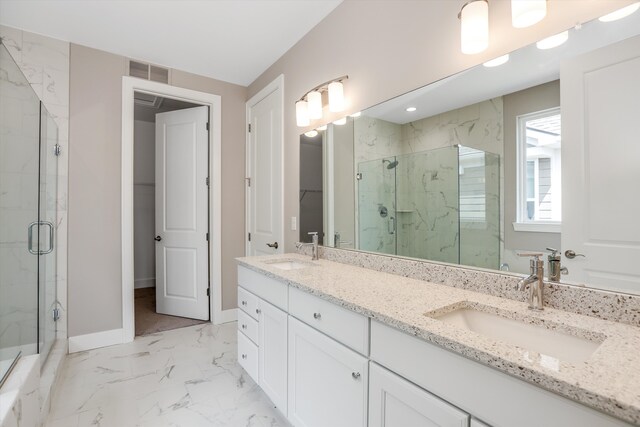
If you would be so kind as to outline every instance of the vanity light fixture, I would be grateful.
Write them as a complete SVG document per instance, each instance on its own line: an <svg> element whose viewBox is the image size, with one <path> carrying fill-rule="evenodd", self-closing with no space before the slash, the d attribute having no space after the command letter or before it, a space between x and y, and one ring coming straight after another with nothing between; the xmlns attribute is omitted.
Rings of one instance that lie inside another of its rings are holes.
<svg viewBox="0 0 640 427"><path fill-rule="evenodd" d="M408 112L414 112L418 109L415 107L407 107L406 110Z"/></svg>
<svg viewBox="0 0 640 427"><path fill-rule="evenodd" d="M346 124L347 120L346 117L344 117L342 118L337 120L333 122L333 124L338 125L342 125Z"/></svg>
<svg viewBox="0 0 640 427"><path fill-rule="evenodd" d="M317 136L318 135L318 131L314 130L312 130L304 133L305 136L311 138L313 138Z"/></svg>
<svg viewBox="0 0 640 427"><path fill-rule="evenodd" d="M499 66L504 64L509 61L510 56L508 54L501 56L492 60L483 63L484 66L490 68Z"/></svg>
<svg viewBox="0 0 640 427"><path fill-rule="evenodd" d="M550 37L541 40L536 43L537 48L542 50L551 49L559 46L565 43L568 39L569 35L568 30Z"/></svg>
<svg viewBox="0 0 640 427"><path fill-rule="evenodd" d="M312 89L300 98L296 103L296 120L297 126L302 127L308 126L311 120L321 119L323 114L322 92L328 92L329 110L332 112L339 112L344 110L345 106L344 90L343 81L349 78L347 75L328 81Z"/></svg>
<svg viewBox="0 0 640 427"><path fill-rule="evenodd" d="M308 112L310 119L318 119L322 118L322 96L321 92L317 91L312 91L307 94Z"/></svg>
<svg viewBox="0 0 640 427"><path fill-rule="evenodd" d="M461 51L465 54L476 54L482 52L488 47L489 33L488 0L471 0L464 4L458 16L461 22Z"/></svg>
<svg viewBox="0 0 640 427"><path fill-rule="evenodd" d="M640 2L637 2L617 10L613 12L603 16L599 18L599 21L604 22L610 22L618 20L626 17L632 14L637 11L640 7Z"/></svg>
<svg viewBox="0 0 640 427"><path fill-rule="evenodd" d="M308 112L308 105L307 101L303 100L299 100L296 104L296 122L298 127L304 127L310 125L310 120Z"/></svg>
<svg viewBox="0 0 640 427"><path fill-rule="evenodd" d="M351 113L350 117L355 118L356 118L361 116L361 112L357 112L352 114Z"/></svg>
<svg viewBox="0 0 640 427"><path fill-rule="evenodd" d="M533 25L541 21L546 16L547 10L547 0L511 0L512 24L514 28L525 28Z"/></svg>

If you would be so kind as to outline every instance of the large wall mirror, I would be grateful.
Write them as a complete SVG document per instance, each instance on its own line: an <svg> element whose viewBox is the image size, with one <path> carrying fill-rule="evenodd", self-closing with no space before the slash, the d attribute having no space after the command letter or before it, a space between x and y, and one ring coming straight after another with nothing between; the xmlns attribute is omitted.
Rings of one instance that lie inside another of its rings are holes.
<svg viewBox="0 0 640 427"><path fill-rule="evenodd" d="M529 273L529 259L517 256L521 252L541 252L551 256L549 248L557 250L564 271L560 281L640 294L640 139L637 127L640 120L640 12L615 22L593 21L546 40L397 97L300 137L300 240L307 241L309 231L320 231L323 245L517 273Z"/></svg>

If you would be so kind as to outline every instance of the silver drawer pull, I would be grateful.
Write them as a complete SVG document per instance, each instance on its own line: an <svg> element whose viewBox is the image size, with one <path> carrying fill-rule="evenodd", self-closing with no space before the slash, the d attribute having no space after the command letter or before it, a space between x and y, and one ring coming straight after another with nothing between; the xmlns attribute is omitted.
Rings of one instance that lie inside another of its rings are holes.
<svg viewBox="0 0 640 427"><path fill-rule="evenodd" d="M242 324L242 329L247 329L247 325L246 324Z"/></svg>
<svg viewBox="0 0 640 427"><path fill-rule="evenodd" d="M261 312L261 310L259 309L257 309L255 310L256 314L260 314Z"/></svg>
<svg viewBox="0 0 640 427"><path fill-rule="evenodd" d="M314 320L315 319L319 319L321 318L321 314L319 313L313 313Z"/></svg>
<svg viewBox="0 0 640 427"><path fill-rule="evenodd" d="M358 372L352 372L352 377L357 380L358 379L360 378L361 374Z"/></svg>
<svg viewBox="0 0 640 427"><path fill-rule="evenodd" d="M247 301L243 301L240 303L244 306L247 306Z"/></svg>
<svg viewBox="0 0 640 427"><path fill-rule="evenodd" d="M247 359L247 355L245 354L243 354L241 355L242 359Z"/></svg>

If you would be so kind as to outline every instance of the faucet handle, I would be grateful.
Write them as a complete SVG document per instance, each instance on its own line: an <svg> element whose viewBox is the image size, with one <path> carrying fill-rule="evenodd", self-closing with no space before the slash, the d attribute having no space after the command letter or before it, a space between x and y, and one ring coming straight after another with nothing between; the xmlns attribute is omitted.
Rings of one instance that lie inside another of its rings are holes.
<svg viewBox="0 0 640 427"><path fill-rule="evenodd" d="M311 235L318 235L318 232L316 231L311 231L313 232L309 232L306 234Z"/></svg>
<svg viewBox="0 0 640 427"><path fill-rule="evenodd" d="M518 256L523 257L533 257L537 260L545 254L541 253L538 253L532 252L530 253L517 253Z"/></svg>

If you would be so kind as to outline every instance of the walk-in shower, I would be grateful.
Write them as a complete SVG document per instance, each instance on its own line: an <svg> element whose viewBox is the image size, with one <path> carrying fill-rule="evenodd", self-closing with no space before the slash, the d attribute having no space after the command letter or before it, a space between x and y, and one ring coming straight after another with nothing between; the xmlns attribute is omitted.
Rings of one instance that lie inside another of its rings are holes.
<svg viewBox="0 0 640 427"><path fill-rule="evenodd" d="M357 168L358 198L357 202L358 240L357 248L363 250L445 262L498 269L500 261L500 172L498 155L467 147L458 145L432 150L359 162Z"/></svg>
<svg viewBox="0 0 640 427"><path fill-rule="evenodd" d="M0 385L20 355L41 354L41 360L45 360L55 339L57 314L56 305L56 208L58 177L58 127L3 44L0 43Z"/></svg>

